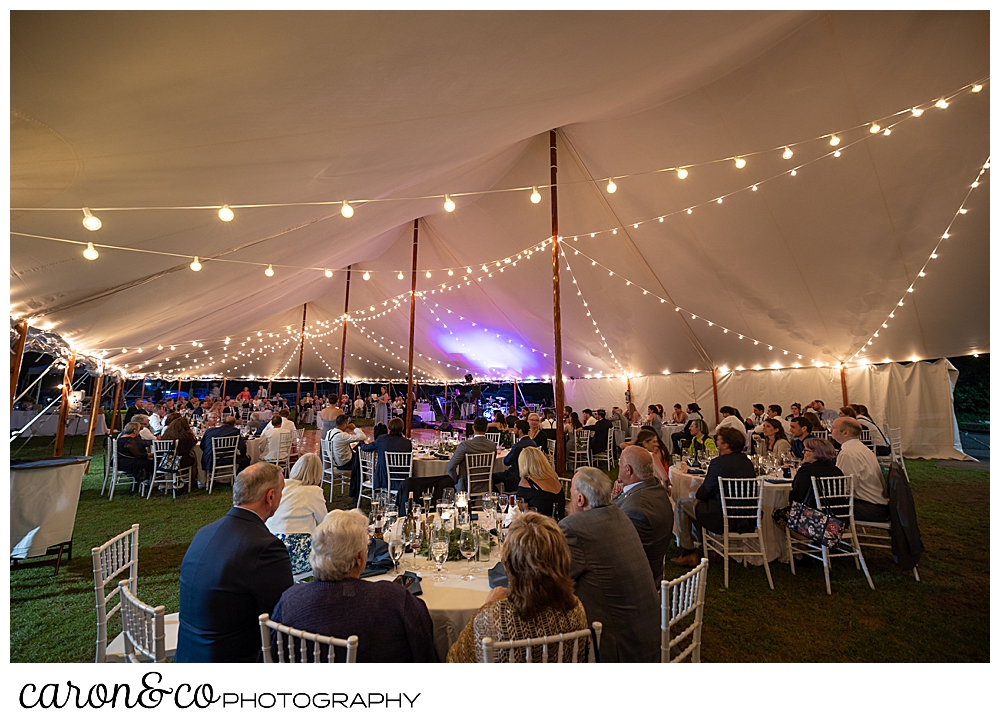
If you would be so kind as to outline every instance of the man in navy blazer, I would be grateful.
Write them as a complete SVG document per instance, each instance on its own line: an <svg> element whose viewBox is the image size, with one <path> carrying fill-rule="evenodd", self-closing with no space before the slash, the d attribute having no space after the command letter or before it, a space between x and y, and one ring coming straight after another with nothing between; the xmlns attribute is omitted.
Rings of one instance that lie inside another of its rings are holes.
<svg viewBox="0 0 1000 723"><path fill-rule="evenodd" d="M242 437L236 426L236 417L229 416L225 418L222 425L206 429L201 439L202 455L202 470L211 471L213 467L213 440L220 437L238 437L236 459L238 472L244 469L250 464L250 459L247 455L246 441Z"/></svg>
<svg viewBox="0 0 1000 723"><path fill-rule="evenodd" d="M285 545L267 529L264 523L278 508L285 482L280 467L267 463L256 463L240 473L233 486L233 508L222 518L200 529L196 534L183 559L180 570L180 610L176 662L256 662L260 649L259 614L271 614L282 593L293 584L291 562Z"/></svg>

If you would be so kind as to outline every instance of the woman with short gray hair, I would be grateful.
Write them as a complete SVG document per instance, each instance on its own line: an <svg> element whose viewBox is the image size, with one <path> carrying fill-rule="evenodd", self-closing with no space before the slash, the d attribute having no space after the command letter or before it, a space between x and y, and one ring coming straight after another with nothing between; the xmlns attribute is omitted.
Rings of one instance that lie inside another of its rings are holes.
<svg viewBox="0 0 1000 723"><path fill-rule="evenodd" d="M293 575L308 572L310 568L309 558L312 533L328 514L322 488L322 464L317 454L309 453L303 455L295 464L286 482L278 510L265 524L287 547L292 564Z"/></svg>

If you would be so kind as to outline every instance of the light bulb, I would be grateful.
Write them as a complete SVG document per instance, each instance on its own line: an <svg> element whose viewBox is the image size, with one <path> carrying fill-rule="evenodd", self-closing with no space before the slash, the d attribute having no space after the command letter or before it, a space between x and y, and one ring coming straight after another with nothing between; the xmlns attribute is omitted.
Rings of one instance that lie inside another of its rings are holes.
<svg viewBox="0 0 1000 723"><path fill-rule="evenodd" d="M533 204L538 204L541 200L541 196L538 191L537 187L533 187L530 199Z"/></svg>
<svg viewBox="0 0 1000 723"><path fill-rule="evenodd" d="M968 212L967 209L963 208L960 208L959 213L964 215L965 214Z"/></svg>
<svg viewBox="0 0 1000 723"><path fill-rule="evenodd" d="M881 130L881 126L876 122L873 122L870 127L869 129L870 133L874 134L877 133Z"/></svg>
<svg viewBox="0 0 1000 723"><path fill-rule="evenodd" d="M946 100L942 98L935 103L936 108L945 109L947 108L949 104Z"/></svg>
<svg viewBox="0 0 1000 723"><path fill-rule="evenodd" d="M371 277L370 273L369 271L365 271L362 277L364 281L369 281Z"/></svg>
<svg viewBox="0 0 1000 723"><path fill-rule="evenodd" d="M345 200L342 205L341 213L343 217L347 218L351 218L354 214L354 210L352 206Z"/></svg>
<svg viewBox="0 0 1000 723"><path fill-rule="evenodd" d="M884 137L885 136L887 136L891 135L891 130L890 128L886 128L883 132Z"/></svg>
<svg viewBox="0 0 1000 723"><path fill-rule="evenodd" d="M123 354L127 353L127 348L122 348L121 353L122 351L122 355Z"/></svg>
<svg viewBox="0 0 1000 723"><path fill-rule="evenodd" d="M791 176L796 176L797 174L797 169L792 169L790 173Z"/></svg>
<svg viewBox="0 0 1000 723"><path fill-rule="evenodd" d="M427 278L431 278L431 273L429 270L425 272L425 277Z"/></svg>
<svg viewBox="0 0 1000 723"><path fill-rule="evenodd" d="M265 271L265 275L269 277L273 277L274 275L274 271L272 265L269 264Z"/></svg>
<svg viewBox="0 0 1000 723"><path fill-rule="evenodd" d="M740 157L736 157L734 162L737 169L743 169L746 165L746 160Z"/></svg>
<svg viewBox="0 0 1000 723"><path fill-rule="evenodd" d="M449 269L448 271L448 275L450 276L454 276L454 271L453 269Z"/></svg>
<svg viewBox="0 0 1000 723"><path fill-rule="evenodd" d="M404 274L400 271L397 276L397 277L399 280L403 280L404 278Z"/></svg>
<svg viewBox="0 0 1000 723"><path fill-rule="evenodd" d="M445 198L444 204L444 208L446 212L453 212L456 207L455 203L450 198L446 193Z"/></svg>
<svg viewBox="0 0 1000 723"><path fill-rule="evenodd" d="M95 231L99 230L102 226L101 220L92 214L88 207L82 207L84 218L82 222L84 227L88 230Z"/></svg>
<svg viewBox="0 0 1000 723"><path fill-rule="evenodd" d="M613 179L609 178L608 183L606 189L609 194L615 193L617 189L617 185L615 183Z"/></svg>
<svg viewBox="0 0 1000 723"><path fill-rule="evenodd" d="M782 157L786 160L791 159L793 155L793 153L791 149L787 146L786 146L782 155Z"/></svg>
<svg viewBox="0 0 1000 723"><path fill-rule="evenodd" d="M218 215L221 220L225 222L231 222L234 218L234 212L228 205L224 204L218 211Z"/></svg>
<svg viewBox="0 0 1000 723"><path fill-rule="evenodd" d="M829 144L832 146L837 146L840 144L841 140L837 135L831 135L830 137Z"/></svg>
<svg viewBox="0 0 1000 723"><path fill-rule="evenodd" d="M93 243L88 242L87 247L83 253L84 258L91 261L95 260L99 257L99 253L94 246Z"/></svg>
<svg viewBox="0 0 1000 723"><path fill-rule="evenodd" d="M466 273L471 274L472 272L471 267L467 267L466 272Z"/></svg>
<svg viewBox="0 0 1000 723"><path fill-rule="evenodd" d="M842 151L838 150L833 153L834 157L838 158L841 156L841 152Z"/></svg>
<svg viewBox="0 0 1000 723"><path fill-rule="evenodd" d="M692 212L692 208L688 208L686 212L690 215L693 211Z"/></svg>
<svg viewBox="0 0 1000 723"><path fill-rule="evenodd" d="M686 179L688 176L688 171L684 168L678 168L676 173L678 178L682 180Z"/></svg>
<svg viewBox="0 0 1000 723"><path fill-rule="evenodd" d="M199 256L195 256L193 260L190 265L191 270L196 272L202 270L202 265L199 260Z"/></svg>
<svg viewBox="0 0 1000 723"><path fill-rule="evenodd" d="M976 84L971 88L971 92L976 93L980 93L983 88L984 87L980 84Z"/></svg>
<svg viewBox="0 0 1000 723"><path fill-rule="evenodd" d="M223 342L227 345L230 343L231 339L228 335Z"/></svg>
<svg viewBox="0 0 1000 723"><path fill-rule="evenodd" d="M333 274L332 270L328 269L327 268L324 272L324 276L327 278L332 278Z"/></svg>
<svg viewBox="0 0 1000 723"><path fill-rule="evenodd" d="M758 187L755 183L751 188L752 191L757 191L758 189Z"/></svg>
<svg viewBox="0 0 1000 723"><path fill-rule="evenodd" d="M974 181L971 185L972 188L976 188L979 186L979 182L978 181Z"/></svg>
<svg viewBox="0 0 1000 723"><path fill-rule="evenodd" d="M916 107L914 107L911 112L914 117L919 117L924 113L923 109Z"/></svg>

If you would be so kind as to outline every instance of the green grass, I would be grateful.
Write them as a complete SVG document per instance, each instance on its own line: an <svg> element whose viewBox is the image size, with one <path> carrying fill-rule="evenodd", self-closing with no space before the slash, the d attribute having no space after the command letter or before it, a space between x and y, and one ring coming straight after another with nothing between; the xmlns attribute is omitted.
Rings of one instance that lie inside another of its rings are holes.
<svg viewBox="0 0 1000 723"><path fill-rule="evenodd" d="M709 574L702 659L711 662L985 662L989 660L989 474L982 472L938 468L932 460L907 462L926 551L920 565L921 583L894 568L888 550L872 550L865 554L876 588L873 592L850 561L837 561L831 572L832 596L826 596L821 566L799 567L794 578L786 564L771 565L776 590L769 591L762 568L731 565L729 590L722 586L722 565L713 565ZM99 458L84 479L74 535L74 557L54 576L50 567L11 572L11 662L80 662L93 660L96 625L90 549L139 522L140 598L173 612L178 609L178 567L192 537L199 528L223 515L232 503L228 486L208 495L203 490L174 499L157 495L147 502L121 487L112 503L99 494L104 474ZM12 456L41 457L51 454L51 443L31 441L27 446L12 445ZM67 438L66 453L82 453L82 439ZM665 574L669 579L685 572L668 562ZM350 498L336 498L330 508L351 506ZM109 639L119 632L117 619L109 625Z"/></svg>

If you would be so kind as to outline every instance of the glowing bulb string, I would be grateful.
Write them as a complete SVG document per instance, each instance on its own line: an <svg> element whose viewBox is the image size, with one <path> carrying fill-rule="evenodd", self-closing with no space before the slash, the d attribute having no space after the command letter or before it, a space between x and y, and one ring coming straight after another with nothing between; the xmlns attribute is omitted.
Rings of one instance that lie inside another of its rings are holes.
<svg viewBox="0 0 1000 723"><path fill-rule="evenodd" d="M552 185L543 183L507 188L441 193L413 196L387 196L378 198L288 202L211 204L176 206L36 207L12 207L10 211L53 212L66 212L83 213L84 220L99 230L101 222L92 212L209 210L216 212L224 222L232 221L235 209L341 206L343 216L348 219L354 216L354 206L377 203L430 200L441 199L447 211L454 211L454 198L509 193L531 193L531 203L539 203L534 198L540 189L549 189ZM702 162L684 164L644 171L591 178L557 184L561 187L626 179L669 172L677 173L720 163L734 163L738 169L746 166L746 159L836 137L907 114L918 117L931 108L947 108L951 100L968 90L977 94L990 79L986 77L964 85L952 92L936 99L903 109L860 124L807 139L780 144L769 149L740 153Z"/></svg>
<svg viewBox="0 0 1000 723"><path fill-rule="evenodd" d="M351 323L375 344L402 362L404 360L390 349L386 349L382 344L371 335L375 332L369 333L365 327L352 321ZM448 368L455 368L457 372L460 370L469 373L474 372L472 370L455 365L448 362L444 362L433 358L428 355L417 353L418 358L426 359L429 363L436 363L440 365L444 365ZM382 341L386 341L384 337L380 337ZM426 370L422 373L429 374Z"/></svg>
<svg viewBox="0 0 1000 723"><path fill-rule="evenodd" d="M582 295L582 291L580 287L563 248L560 248L562 261L566 264L566 269L570 274L573 284L577 290L577 296L580 298L587 315L590 319L595 329L595 332L600 336L602 345L608 352L622 374L626 374L626 371L617 358L597 324L596 320L593 317L586 300ZM562 370L555 372L561 374Z"/></svg>
<svg viewBox="0 0 1000 723"><path fill-rule="evenodd" d="M990 156L979 170L975 179L969 187L959 207L953 215L944 231L938 239L928 257L920 268L915 277L911 280L895 305L876 331L870 335L866 343L849 358L852 360L856 359L864 352L875 343L875 339L879 338L881 330L887 329L891 320L895 319L895 310L904 306L907 295L914 292L919 279L926 276L926 271L931 262L939 257L938 253L943 243L951 237L951 229L960 216L966 215L968 211L966 204L971 195L980 184L980 180L990 167Z"/></svg>
<svg viewBox="0 0 1000 723"><path fill-rule="evenodd" d="M333 379L339 379L339 371L330 366L328 362L323 357L310 340L310 345L325 366L334 374ZM382 378L384 379L371 379L367 381L384 382L405 382L406 378L396 379ZM435 380L425 378L416 380L422 383L440 383ZM402 374L403 370L382 366L390 371ZM345 369L345 378L347 373Z"/></svg>
<svg viewBox="0 0 1000 723"><path fill-rule="evenodd" d="M708 327L716 327L725 334L733 333L738 339L752 342L756 346L762 345L767 346L768 350L772 351L776 348L786 356L793 354L801 360L804 356L795 352L768 343L746 334L741 334L716 322L699 315L684 307L674 304L674 313L686 313L691 315L691 319L704 321ZM592 267L598 267L608 272L609 276L619 278L625 281L626 287L634 287L636 291L641 291L643 296L649 296L663 304L669 304L669 301L638 283L634 282L588 255L575 248L569 243L563 242L563 247L573 250L575 255L579 255L590 261ZM564 249L563 256L567 257ZM815 358L810 361L815 362Z"/></svg>

